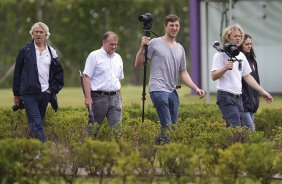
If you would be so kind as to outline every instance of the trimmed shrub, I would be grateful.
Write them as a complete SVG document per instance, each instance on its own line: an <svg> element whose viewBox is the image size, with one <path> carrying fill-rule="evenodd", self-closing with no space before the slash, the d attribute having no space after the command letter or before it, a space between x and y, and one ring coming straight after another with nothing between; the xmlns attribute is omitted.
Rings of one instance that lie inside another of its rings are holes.
<svg viewBox="0 0 282 184"><path fill-rule="evenodd" d="M282 127L282 109L263 109L259 114L255 114L255 122L256 130L261 131L263 131L268 138L271 136L272 132L272 130L276 128L277 127Z"/></svg>
<svg viewBox="0 0 282 184"><path fill-rule="evenodd" d="M134 105L123 108L123 124L111 130L106 119L101 126L93 123L86 129L88 121L88 111L84 108L62 108L56 113L48 107L45 122L45 133L48 141L43 144L36 140L23 138L29 137L29 129L24 110L14 112L9 109L0 109L0 177L2 183L36 183L49 177L47 181L55 183L62 179L67 183L74 183L79 175L80 170L86 171L87 175L99 179L101 183L107 177L114 177L112 181L128 183L138 182L140 178L147 183L154 183L155 178L164 176L172 183L185 183L190 182L205 183L216 183L220 182L235 183L245 183L260 182L269 183L273 174L282 172L282 144L281 115L279 110L266 110L256 115L256 119L262 127L257 127L257 131L250 131L244 127L226 128L220 113L215 105L195 105L180 106L179 118L177 124L173 125L165 132L171 143L157 146L155 141L160 132L160 124L155 110L152 106L145 109L146 119L142 124L140 106ZM219 175L222 169L226 175ZM267 125L269 119L273 122ZM260 163L256 163L259 159Z"/></svg>
<svg viewBox="0 0 282 184"><path fill-rule="evenodd" d="M31 139L2 139L0 142L0 173L1 183L15 183L32 184L39 183L40 179L44 177L46 171L48 174L48 168L46 169L45 167L49 161L49 157L44 154L44 150L45 148L43 144L39 140Z"/></svg>

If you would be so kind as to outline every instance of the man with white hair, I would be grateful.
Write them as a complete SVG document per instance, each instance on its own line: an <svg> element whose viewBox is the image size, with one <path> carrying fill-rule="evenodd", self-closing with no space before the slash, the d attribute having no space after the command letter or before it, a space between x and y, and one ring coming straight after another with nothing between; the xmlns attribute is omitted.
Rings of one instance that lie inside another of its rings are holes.
<svg viewBox="0 0 282 184"><path fill-rule="evenodd" d="M20 49L16 59L13 82L13 89L15 108L12 110L17 110L23 103L25 109L27 118L31 129L32 137L38 139L43 142L46 140L43 129L43 123L46 110L50 99L61 90L64 84L63 78L64 72L55 50L46 43L46 42L50 35L49 29L47 25L41 22L36 22L31 28L30 32L32 39L31 41L27 43ZM56 112L57 107L53 107Z"/></svg>

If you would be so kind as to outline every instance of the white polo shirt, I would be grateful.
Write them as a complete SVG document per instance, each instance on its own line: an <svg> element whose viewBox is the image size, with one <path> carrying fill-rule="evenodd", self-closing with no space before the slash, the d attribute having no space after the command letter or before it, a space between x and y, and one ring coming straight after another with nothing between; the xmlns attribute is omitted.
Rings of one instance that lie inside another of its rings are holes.
<svg viewBox="0 0 282 184"><path fill-rule="evenodd" d="M102 48L101 49L93 51L89 54L86 60L85 67L83 73L87 75L90 79L90 86L92 91L107 91L107 92L120 90L121 86L120 82L124 77L123 66L123 62L121 57L118 53L114 53L110 55Z"/></svg>
<svg viewBox="0 0 282 184"><path fill-rule="evenodd" d="M236 60L233 64L233 69L231 70L226 71L223 75L223 76L216 80L217 84L217 90L221 90L224 91L229 92L236 95L241 94L242 94L242 77L246 76L247 75L252 71L247 60L245 56L241 51L238 56L235 57L240 60L242 60L242 68L240 71L238 68L239 62L237 61ZM216 52L213 57L212 68L211 66L211 71L215 71L220 69L225 66L225 64L228 60L229 57L223 52Z"/></svg>
<svg viewBox="0 0 282 184"><path fill-rule="evenodd" d="M36 56L38 72L39 81L41 85L41 90L42 92L46 91L49 87L49 75L51 60L51 56L49 51L48 48L47 44L45 44L46 48L40 55L40 52L38 47L35 43L34 45L35 45ZM57 57L56 51L51 47L50 46L53 57Z"/></svg>

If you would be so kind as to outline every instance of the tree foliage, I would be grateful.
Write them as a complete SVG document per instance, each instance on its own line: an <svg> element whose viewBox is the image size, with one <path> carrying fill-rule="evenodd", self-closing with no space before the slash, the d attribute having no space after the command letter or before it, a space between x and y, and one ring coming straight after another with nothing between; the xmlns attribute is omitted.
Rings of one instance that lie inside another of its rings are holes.
<svg viewBox="0 0 282 184"><path fill-rule="evenodd" d="M66 73L66 86L72 86L79 85L78 74L78 69L83 69L87 55L92 51L100 48L102 35L105 31L110 30L117 32L119 36L119 43L118 52L123 58L125 70L125 78L124 83L141 84L142 72L134 68L135 55L139 47L141 38L143 34L143 23L138 21L138 16L144 13L149 12L154 15L153 22L152 31L159 35L163 35L163 21L165 16L171 13L177 14L181 19L181 29L178 41L185 47L187 56L189 58L189 8L188 10L189 1L185 0L169 0L169 4L167 0L98 0L0 0L0 16L1 20L0 25L1 32L0 41L0 84L4 87L10 87L12 82L12 70L19 48L31 38L28 32L34 23L40 21L45 23L49 26L51 35L49 42L57 51L65 69ZM152 33L151 37L155 37Z"/></svg>

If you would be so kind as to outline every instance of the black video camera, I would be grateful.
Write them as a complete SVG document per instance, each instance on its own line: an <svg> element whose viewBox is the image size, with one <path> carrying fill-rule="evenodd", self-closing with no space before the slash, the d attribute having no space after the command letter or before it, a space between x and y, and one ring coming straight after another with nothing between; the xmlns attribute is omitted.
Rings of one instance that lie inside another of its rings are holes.
<svg viewBox="0 0 282 184"><path fill-rule="evenodd" d="M19 105L14 104L12 107L11 107L14 112L20 109L24 109L24 104L22 100L20 100L19 103Z"/></svg>
<svg viewBox="0 0 282 184"><path fill-rule="evenodd" d="M223 48L224 48L224 52L230 57L232 58L238 55L239 55L240 52L236 45L233 43L226 43Z"/></svg>
<svg viewBox="0 0 282 184"><path fill-rule="evenodd" d="M237 61L239 62L238 69L241 70L242 68L242 64L240 63L243 61L238 59L235 57L239 55L240 51L237 47L236 44L232 43L229 42L229 43L224 44L223 48L220 47L220 43L217 41L216 40L213 44L213 46L216 50L220 52L224 52L228 55L229 59L229 60L234 62Z"/></svg>
<svg viewBox="0 0 282 184"><path fill-rule="evenodd" d="M232 43L228 43L224 44L223 48L220 47L220 43L217 41L215 41L213 45L213 46L216 50L220 52L224 52L231 58L233 58L237 56L237 54L238 56L240 52L236 45L237 44Z"/></svg>
<svg viewBox="0 0 282 184"><path fill-rule="evenodd" d="M144 26L144 28L148 30L151 29L152 24L153 20L153 15L150 13L146 13L139 16L139 21L142 22L143 22Z"/></svg>

